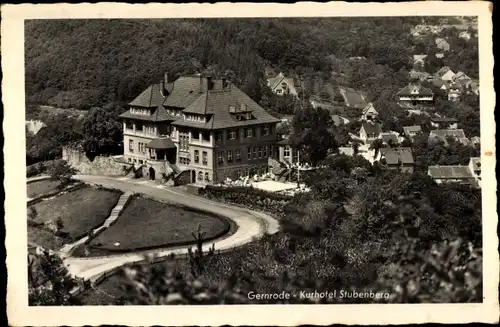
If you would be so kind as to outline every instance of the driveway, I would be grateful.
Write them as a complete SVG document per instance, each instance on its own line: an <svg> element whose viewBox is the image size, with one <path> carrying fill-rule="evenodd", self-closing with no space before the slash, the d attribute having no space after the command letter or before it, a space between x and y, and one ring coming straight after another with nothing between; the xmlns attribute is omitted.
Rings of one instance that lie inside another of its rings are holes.
<svg viewBox="0 0 500 327"><path fill-rule="evenodd" d="M227 251L249 243L266 234L273 234L279 231L279 225L278 221L266 214L235 206L223 204L184 192L176 188L171 188L156 184L150 181L133 179L122 177L113 177L82 175L77 175L73 178L84 182L101 185L108 188L112 188L144 194L161 201L165 201L211 212L231 219L238 227L237 231L229 237L224 237L206 244L203 248L207 250L214 244L216 251ZM63 260L71 274L95 282L122 265L144 260L144 254L153 254L158 257L164 257L172 254L185 256L190 246L185 247L158 249L145 252L114 255L103 257L82 258L68 257Z"/></svg>

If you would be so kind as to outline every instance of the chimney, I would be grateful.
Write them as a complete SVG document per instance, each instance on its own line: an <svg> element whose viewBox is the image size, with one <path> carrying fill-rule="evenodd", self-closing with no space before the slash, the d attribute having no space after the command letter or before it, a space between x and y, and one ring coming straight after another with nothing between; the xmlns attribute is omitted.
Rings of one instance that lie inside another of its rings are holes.
<svg viewBox="0 0 500 327"><path fill-rule="evenodd" d="M164 74L164 85L166 86L168 83L168 74L167 70Z"/></svg>
<svg viewBox="0 0 500 327"><path fill-rule="evenodd" d="M227 86L227 79L226 77L222 77L222 87L224 90Z"/></svg>
<svg viewBox="0 0 500 327"><path fill-rule="evenodd" d="M212 77L211 75L207 75L206 79L207 83L207 90L212 90L213 88L213 84Z"/></svg>
<svg viewBox="0 0 500 327"><path fill-rule="evenodd" d="M162 79L162 81L160 81L160 92L162 96L165 96L165 83Z"/></svg>

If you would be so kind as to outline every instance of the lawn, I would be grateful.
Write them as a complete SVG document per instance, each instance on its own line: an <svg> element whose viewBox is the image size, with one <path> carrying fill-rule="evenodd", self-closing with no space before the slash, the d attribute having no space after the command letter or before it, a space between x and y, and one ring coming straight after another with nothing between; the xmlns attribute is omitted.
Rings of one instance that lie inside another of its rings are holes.
<svg viewBox="0 0 500 327"><path fill-rule="evenodd" d="M54 198L39 202L31 206L36 212L33 222L42 226L28 226L29 230L29 240L30 242L51 248L55 245L61 245L58 239L62 239L66 243L72 242L86 235L90 230L95 228L102 224L108 216L120 197L121 193L117 191L108 190L90 186L86 186L80 189L57 196ZM50 220L55 221L60 218L63 226L62 229L63 235L50 237L51 232L47 232L42 224Z"/></svg>
<svg viewBox="0 0 500 327"><path fill-rule="evenodd" d="M198 225L205 234L205 239L213 239L228 233L232 225L224 218L182 207L164 203L141 197L134 197L122 213L115 224L104 231L91 241L89 249L91 253L100 251L121 252L151 249L159 247L186 245L196 243L192 233L197 231Z"/></svg>
<svg viewBox="0 0 500 327"><path fill-rule="evenodd" d="M42 180L33 182L27 184L27 194L28 198L36 198L43 195L48 193L57 189L57 187L62 183L58 180Z"/></svg>

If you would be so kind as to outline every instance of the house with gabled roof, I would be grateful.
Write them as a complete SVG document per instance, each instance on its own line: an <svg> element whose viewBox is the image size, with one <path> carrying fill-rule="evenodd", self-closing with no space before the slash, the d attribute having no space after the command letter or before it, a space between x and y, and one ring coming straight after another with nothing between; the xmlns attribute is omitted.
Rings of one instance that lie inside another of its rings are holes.
<svg viewBox="0 0 500 327"><path fill-rule="evenodd" d="M158 180L164 175L175 173L183 183L208 184L220 182L228 178L235 179L240 176L266 173L268 158L275 156L276 134L276 125L280 120L271 115L237 87L224 78L217 80L208 75L183 76L170 83L167 73L161 82L151 85L129 104L129 110L120 116L124 123L123 133L124 139L124 159L142 168L144 174L152 180Z"/></svg>
<svg viewBox="0 0 500 327"><path fill-rule="evenodd" d="M363 108L362 113L361 120L373 121L379 114L377 110L375 108L373 104L371 102Z"/></svg>
<svg viewBox="0 0 500 327"><path fill-rule="evenodd" d="M399 139L397 134L394 133L396 132L384 132L380 134L379 139L381 139L383 144L389 146L395 146L399 144Z"/></svg>
<svg viewBox="0 0 500 327"><path fill-rule="evenodd" d="M469 145L470 141L468 139L465 135L463 129L443 129L439 130L434 130L430 131L429 136L429 141L441 141L446 145L448 145L448 139L452 139L465 145Z"/></svg>
<svg viewBox="0 0 500 327"><path fill-rule="evenodd" d="M411 83L405 87L398 92L398 97L399 101L405 102L409 102L414 104L433 101L434 97L433 91L418 84Z"/></svg>
<svg viewBox="0 0 500 327"><path fill-rule="evenodd" d="M267 79L267 84L270 89L274 93L278 95L282 95L289 94L298 97L298 91L300 88L300 81L294 78L285 76L281 71L277 76Z"/></svg>
<svg viewBox="0 0 500 327"><path fill-rule="evenodd" d="M451 68L447 66L444 66L438 70L435 74L435 77L441 80L446 81L452 81L455 76L455 74L451 69Z"/></svg>
<svg viewBox="0 0 500 327"><path fill-rule="evenodd" d="M390 169L397 170L403 172L413 173L414 167L414 161L411 148L409 147L398 147L396 148L383 148L379 149L378 160L384 163Z"/></svg>
<svg viewBox="0 0 500 327"><path fill-rule="evenodd" d="M369 144L380 137L380 135L382 132L380 125L378 124L367 121L363 121L359 133L359 137L365 144Z"/></svg>
<svg viewBox="0 0 500 327"><path fill-rule="evenodd" d="M435 182L439 184L446 183L457 183L462 184L475 185L475 178L468 166L455 165L451 165L441 166L438 165L434 166L428 166L428 174Z"/></svg>
<svg viewBox="0 0 500 327"><path fill-rule="evenodd" d="M414 126L404 126L403 129L403 134L407 137L411 139L418 135L418 134L422 132L422 130L421 126L417 125L412 125Z"/></svg>
<svg viewBox="0 0 500 327"><path fill-rule="evenodd" d="M455 118L443 117L434 116L430 118L430 123L432 127L436 127L438 129L454 129L458 128L458 119Z"/></svg>

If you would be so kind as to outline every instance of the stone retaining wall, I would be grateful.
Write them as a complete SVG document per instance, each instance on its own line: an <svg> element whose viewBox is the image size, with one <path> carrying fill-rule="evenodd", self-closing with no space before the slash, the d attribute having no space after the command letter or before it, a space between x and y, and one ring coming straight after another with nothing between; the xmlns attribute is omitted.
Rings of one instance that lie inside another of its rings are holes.
<svg viewBox="0 0 500 327"><path fill-rule="evenodd" d="M68 147L63 147L62 152L62 156L63 160L67 161L70 166L76 169L79 173L89 175L119 176L126 176L134 170L134 165L123 161L123 162L113 157L96 156L92 161L88 158L82 150Z"/></svg>

